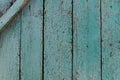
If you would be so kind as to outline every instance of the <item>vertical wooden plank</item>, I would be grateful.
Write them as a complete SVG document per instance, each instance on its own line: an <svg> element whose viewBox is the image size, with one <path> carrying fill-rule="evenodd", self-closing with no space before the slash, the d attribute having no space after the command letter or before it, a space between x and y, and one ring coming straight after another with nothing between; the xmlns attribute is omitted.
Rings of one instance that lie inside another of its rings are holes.
<svg viewBox="0 0 120 80"><path fill-rule="evenodd" d="M19 14L14 21L13 19L13 23L12 21L11 23L4 31L0 33L0 80L19 80L19 54L20 38L20 29L21 19ZM0 11L1 13L5 13L8 8L10 7L11 3L14 0L0 0Z"/></svg>
<svg viewBox="0 0 120 80"><path fill-rule="evenodd" d="M73 5L73 13L74 21L73 25L74 29L74 49L73 66L73 70L74 70L73 74L74 80L101 80L100 71L100 0L74 0Z"/></svg>
<svg viewBox="0 0 120 80"><path fill-rule="evenodd" d="M30 0L30 1L29 5L25 8L22 14L22 22L21 39L21 65L22 69L21 67L22 74L21 72L22 78L21 76L22 80L40 80L42 79L41 74L42 76L42 21L43 19L42 14L43 4L43 0Z"/></svg>
<svg viewBox="0 0 120 80"><path fill-rule="evenodd" d="M45 50L44 57L44 80L71 80L72 68L72 55L71 51L72 47L71 43L72 41L72 18L71 20L72 16L71 14L72 10L71 0L45 0L45 18L44 35L44 52Z"/></svg>
<svg viewBox="0 0 120 80"><path fill-rule="evenodd" d="M11 24L10 26L6 28L3 32L0 33L0 80L19 80L19 54L20 38L20 20L21 22L20 14Z"/></svg>
<svg viewBox="0 0 120 80"><path fill-rule="evenodd" d="M102 43L103 47L102 49L103 61L103 80L119 80L120 78L120 1L118 0L102 0L102 26L103 24L102 28L103 44Z"/></svg>

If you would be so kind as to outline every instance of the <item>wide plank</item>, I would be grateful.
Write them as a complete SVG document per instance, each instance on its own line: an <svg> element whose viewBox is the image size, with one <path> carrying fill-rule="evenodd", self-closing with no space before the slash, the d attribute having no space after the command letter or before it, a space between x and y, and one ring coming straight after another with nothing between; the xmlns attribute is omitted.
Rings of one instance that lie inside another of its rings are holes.
<svg viewBox="0 0 120 80"><path fill-rule="evenodd" d="M73 62L73 80L101 80L101 69L100 65L101 61L100 43L100 0L73 0L73 23L74 39L74 46L73 51L74 49Z"/></svg>
<svg viewBox="0 0 120 80"><path fill-rule="evenodd" d="M72 46L71 42L72 42L72 10L72 0L45 0L45 6L44 29L44 80L71 80L72 74L72 51L71 53Z"/></svg>

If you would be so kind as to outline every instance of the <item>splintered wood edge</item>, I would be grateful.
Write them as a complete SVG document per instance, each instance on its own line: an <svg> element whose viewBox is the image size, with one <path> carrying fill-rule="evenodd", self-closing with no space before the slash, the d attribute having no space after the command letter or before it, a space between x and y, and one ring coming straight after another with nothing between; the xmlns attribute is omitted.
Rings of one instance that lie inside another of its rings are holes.
<svg viewBox="0 0 120 80"><path fill-rule="evenodd" d="M15 17L25 6L29 1L30 0L16 0L14 3L8 10L0 19L0 32L3 31L6 27L6 26L10 24L10 23Z"/></svg>

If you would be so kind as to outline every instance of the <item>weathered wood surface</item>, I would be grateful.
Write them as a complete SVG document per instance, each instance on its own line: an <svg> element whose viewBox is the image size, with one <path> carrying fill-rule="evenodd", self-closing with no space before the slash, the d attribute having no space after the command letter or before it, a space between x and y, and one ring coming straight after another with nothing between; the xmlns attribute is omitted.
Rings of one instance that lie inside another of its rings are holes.
<svg viewBox="0 0 120 80"><path fill-rule="evenodd" d="M4 31L0 33L0 80L19 80L19 54L20 38L20 16L19 16L10 24L12 25L8 25L10 26L5 29L7 30L4 30Z"/></svg>
<svg viewBox="0 0 120 80"><path fill-rule="evenodd" d="M119 61L120 57L119 52L120 54L120 36L119 38L120 31L119 22L120 4L119 0L30 0L29 4L25 8L6 28L6 29L0 32L0 80L120 80L120 66ZM12 0L0 0L0 11L1 15L6 12L10 5Z"/></svg>
<svg viewBox="0 0 120 80"><path fill-rule="evenodd" d="M20 38L20 15L18 15L14 21L2 32L0 34L0 80L19 80L19 54ZM0 2L0 8L1 12L3 12L3 13L7 11L5 10L7 10L9 6L8 5L10 5L8 1L4 0L0 0L1 4ZM4 4L3 2L5 2L5 4ZM7 5L5 5L6 4L7 2Z"/></svg>
<svg viewBox="0 0 120 80"><path fill-rule="evenodd" d="M74 53L73 64L74 76L73 74L74 80L101 80L100 74L100 0L74 0L73 9L74 14L73 12L74 19L73 17L74 23L73 22L74 34Z"/></svg>
<svg viewBox="0 0 120 80"><path fill-rule="evenodd" d="M103 69L102 72L103 70L102 76L103 74L103 79L101 80L119 80L120 78L120 1L118 0L102 0L102 35L103 39L102 46L103 44L102 48L103 62L102 61L103 65Z"/></svg>
<svg viewBox="0 0 120 80"><path fill-rule="evenodd" d="M31 0L25 9L23 10L22 14L21 31L21 35L20 33L21 37L21 80L42 80L42 27L43 17L42 13L43 9L43 5L42 7L43 1L41 0Z"/></svg>
<svg viewBox="0 0 120 80"><path fill-rule="evenodd" d="M71 5L72 0L45 0L45 20L44 25L45 23L44 30L44 74L44 80L71 80L72 74L72 55L71 51L72 47L71 41L72 43L72 13L71 15L72 9L72 3Z"/></svg>

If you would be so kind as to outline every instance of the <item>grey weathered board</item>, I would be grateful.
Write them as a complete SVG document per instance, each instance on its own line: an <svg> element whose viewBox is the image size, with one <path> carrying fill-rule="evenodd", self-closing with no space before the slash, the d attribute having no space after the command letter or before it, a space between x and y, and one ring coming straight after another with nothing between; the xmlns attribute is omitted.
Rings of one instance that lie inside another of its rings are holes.
<svg viewBox="0 0 120 80"><path fill-rule="evenodd" d="M27 5L15 18L5 29L0 32L0 80L119 80L120 78L120 22L119 24L120 18L120 0L31 0ZM15 0L0 0L0 14L1 16L6 13L6 12L14 1Z"/></svg>

